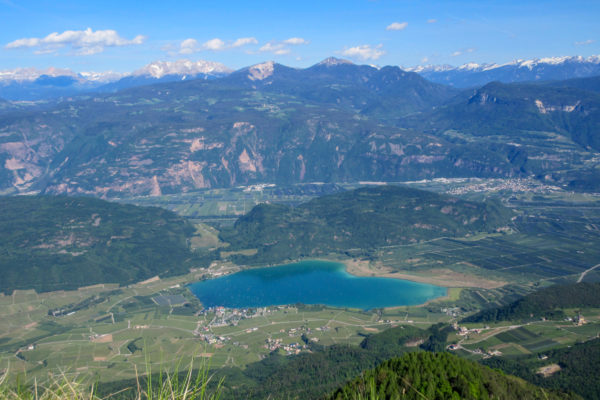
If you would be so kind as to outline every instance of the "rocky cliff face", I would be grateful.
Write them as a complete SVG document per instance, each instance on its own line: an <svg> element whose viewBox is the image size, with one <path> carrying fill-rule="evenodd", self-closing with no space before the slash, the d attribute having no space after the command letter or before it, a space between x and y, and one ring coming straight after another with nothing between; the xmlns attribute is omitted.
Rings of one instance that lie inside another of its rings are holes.
<svg viewBox="0 0 600 400"><path fill-rule="evenodd" d="M278 183L356 181L399 181L441 177L474 176L517 176L572 165L586 145L595 146L598 96L578 89L538 88L525 85L490 85L452 101L453 91L428 82L413 73L407 73L396 68L380 69L343 63L320 65L298 71L271 62L239 71L221 80L171 83L124 90L115 94L97 95L41 105L1 110L0 115L0 193L31 192L94 195L104 197L177 193L203 188L226 187L258 183ZM575 127L580 136L569 136ZM549 146L548 139L556 141L556 146ZM529 131L542 131L546 133L532 135Z"/></svg>

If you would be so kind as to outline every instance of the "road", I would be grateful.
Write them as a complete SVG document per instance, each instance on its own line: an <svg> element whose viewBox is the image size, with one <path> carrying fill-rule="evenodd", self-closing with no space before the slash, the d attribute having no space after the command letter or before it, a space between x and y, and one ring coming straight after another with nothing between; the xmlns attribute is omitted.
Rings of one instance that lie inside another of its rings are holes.
<svg viewBox="0 0 600 400"><path fill-rule="evenodd" d="M600 264L598 264L581 273L580 277L578 278L577 283L583 282L582 281L587 273L599 267L600 267Z"/></svg>

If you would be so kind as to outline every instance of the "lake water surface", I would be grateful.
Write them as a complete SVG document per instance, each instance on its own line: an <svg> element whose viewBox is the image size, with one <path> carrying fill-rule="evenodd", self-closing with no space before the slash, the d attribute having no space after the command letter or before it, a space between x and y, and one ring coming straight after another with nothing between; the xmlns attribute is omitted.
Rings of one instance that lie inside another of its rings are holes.
<svg viewBox="0 0 600 400"><path fill-rule="evenodd" d="M322 304L332 306L365 309L421 304L429 300L447 295L447 289L442 287L398 279L369 277L357 277L346 272L344 264L324 261L304 261L275 267L251 269L222 277L198 282L190 285L190 289L199 299L205 307L222 306L230 308L247 308L300 303L309 304Z"/></svg>

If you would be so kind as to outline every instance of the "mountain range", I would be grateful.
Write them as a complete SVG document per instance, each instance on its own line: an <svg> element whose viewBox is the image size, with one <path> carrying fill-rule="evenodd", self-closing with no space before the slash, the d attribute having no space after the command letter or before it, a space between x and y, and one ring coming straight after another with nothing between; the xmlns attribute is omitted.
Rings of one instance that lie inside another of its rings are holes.
<svg viewBox="0 0 600 400"><path fill-rule="evenodd" d="M175 61L156 61L130 73L107 72L83 72L77 73L69 69L49 68L42 70L31 68L22 68L0 71L0 97L15 101L33 101L89 93L115 92L126 88L164 82L197 79L210 79L224 77L235 71L220 63L200 60L196 61L182 59ZM493 81L508 82L560 80L600 75L600 56L592 56L585 58L581 56L570 57L552 57L528 60L518 60L503 64L484 64L468 63L457 67L449 65L424 65L401 69L407 72L416 72L430 81L459 88L466 88L480 86ZM316 65L352 65L350 61L331 58Z"/></svg>
<svg viewBox="0 0 600 400"><path fill-rule="evenodd" d="M185 80L130 88L113 93L102 93L31 104L11 103L0 107L0 193L80 194L107 197L180 193L192 190L262 183L401 181L448 177L514 177L535 176L563 186L586 177L578 187L595 187L600 116L599 77L542 83L490 83L482 87L462 90L428 81L418 74L395 67L376 68L331 58L303 70L268 62L241 69L221 78Z"/></svg>
<svg viewBox="0 0 600 400"><path fill-rule="evenodd" d="M555 57L527 60L517 60L504 64L483 64L469 63L456 67L448 65L431 65L406 68L407 71L416 72L432 82L450 85L459 88L464 88L480 86L493 81L497 81L506 83L532 81L562 80L600 75L600 56L591 56L586 58L579 56Z"/></svg>
<svg viewBox="0 0 600 400"><path fill-rule="evenodd" d="M212 79L228 75L232 70L220 63L208 61L192 61L183 59L175 61L157 61L149 64L131 73L120 73L111 71L103 72L88 72L76 73L72 70L52 68L41 70L33 68L20 68L12 70L0 71L0 97L15 101L33 101L89 93L113 92L130 87L189 79Z"/></svg>

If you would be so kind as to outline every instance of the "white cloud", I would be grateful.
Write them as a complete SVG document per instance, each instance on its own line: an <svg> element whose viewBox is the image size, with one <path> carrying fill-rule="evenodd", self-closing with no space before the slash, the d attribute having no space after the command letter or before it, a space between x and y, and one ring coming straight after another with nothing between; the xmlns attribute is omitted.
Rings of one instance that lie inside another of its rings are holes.
<svg viewBox="0 0 600 400"><path fill-rule="evenodd" d="M252 37L247 37L245 38L240 38L233 42L232 46L230 47L235 48L251 44L258 44L258 42L256 38Z"/></svg>
<svg viewBox="0 0 600 400"><path fill-rule="evenodd" d="M283 43L270 42L260 47L259 51L262 52L269 52L273 53L277 55L283 55L288 54L290 53L290 49L286 47Z"/></svg>
<svg viewBox="0 0 600 400"><path fill-rule="evenodd" d="M398 31L403 30L407 27L408 23L406 22L393 22L393 23L387 26L386 29L386 30L391 31Z"/></svg>
<svg viewBox="0 0 600 400"><path fill-rule="evenodd" d="M424 57L421 59L421 63L425 63L429 62L429 58L428 57Z"/></svg>
<svg viewBox="0 0 600 400"><path fill-rule="evenodd" d="M52 53L64 47L70 46L79 55L88 55L100 53L107 47L116 47L142 44L147 37L139 35L130 40L123 38L114 30L101 30L93 31L90 27L85 30L76 31L70 30L60 33L54 32L43 38L26 38L18 39L5 45L5 49L33 48L37 48L35 54L43 54Z"/></svg>
<svg viewBox="0 0 600 400"><path fill-rule="evenodd" d="M180 47L179 53L182 54L190 54L199 51L198 48L200 47L198 41L194 39L190 38L188 38L181 42Z"/></svg>
<svg viewBox="0 0 600 400"><path fill-rule="evenodd" d="M437 19L429 19L428 18L427 23L432 24L437 22Z"/></svg>
<svg viewBox="0 0 600 400"><path fill-rule="evenodd" d="M575 47L576 46L583 46L592 44L596 42L596 41L592 39L589 39L584 41L574 42Z"/></svg>
<svg viewBox="0 0 600 400"><path fill-rule="evenodd" d="M226 42L219 38L213 38L201 44L195 39L189 38L182 41L179 46L179 54L190 54L202 51L222 51L252 44L256 44L259 42L253 37L247 37L243 38L239 38L232 42L233 41Z"/></svg>
<svg viewBox="0 0 600 400"><path fill-rule="evenodd" d="M386 53L382 49L383 45L381 44L374 47L369 45L365 45L357 46L346 49L341 52L342 55L354 58L358 58L364 60L376 60Z"/></svg>
<svg viewBox="0 0 600 400"><path fill-rule="evenodd" d="M225 42L218 38L214 38L205 42L202 44L202 48L206 50L219 51L224 50L226 46Z"/></svg>
<svg viewBox="0 0 600 400"><path fill-rule="evenodd" d="M289 54L292 50L288 47L291 46L305 45L310 42L302 38L297 37L293 37L282 41L273 41L269 42L262 46L259 50L261 52L270 52L276 55L282 55Z"/></svg>
<svg viewBox="0 0 600 400"><path fill-rule="evenodd" d="M310 43L306 40L302 38L297 37L293 37L283 41L283 43L291 45L302 45Z"/></svg>
<svg viewBox="0 0 600 400"><path fill-rule="evenodd" d="M452 57L456 57L467 53L472 53L476 51L476 49L474 48L469 48L465 49L456 51L451 54Z"/></svg>

